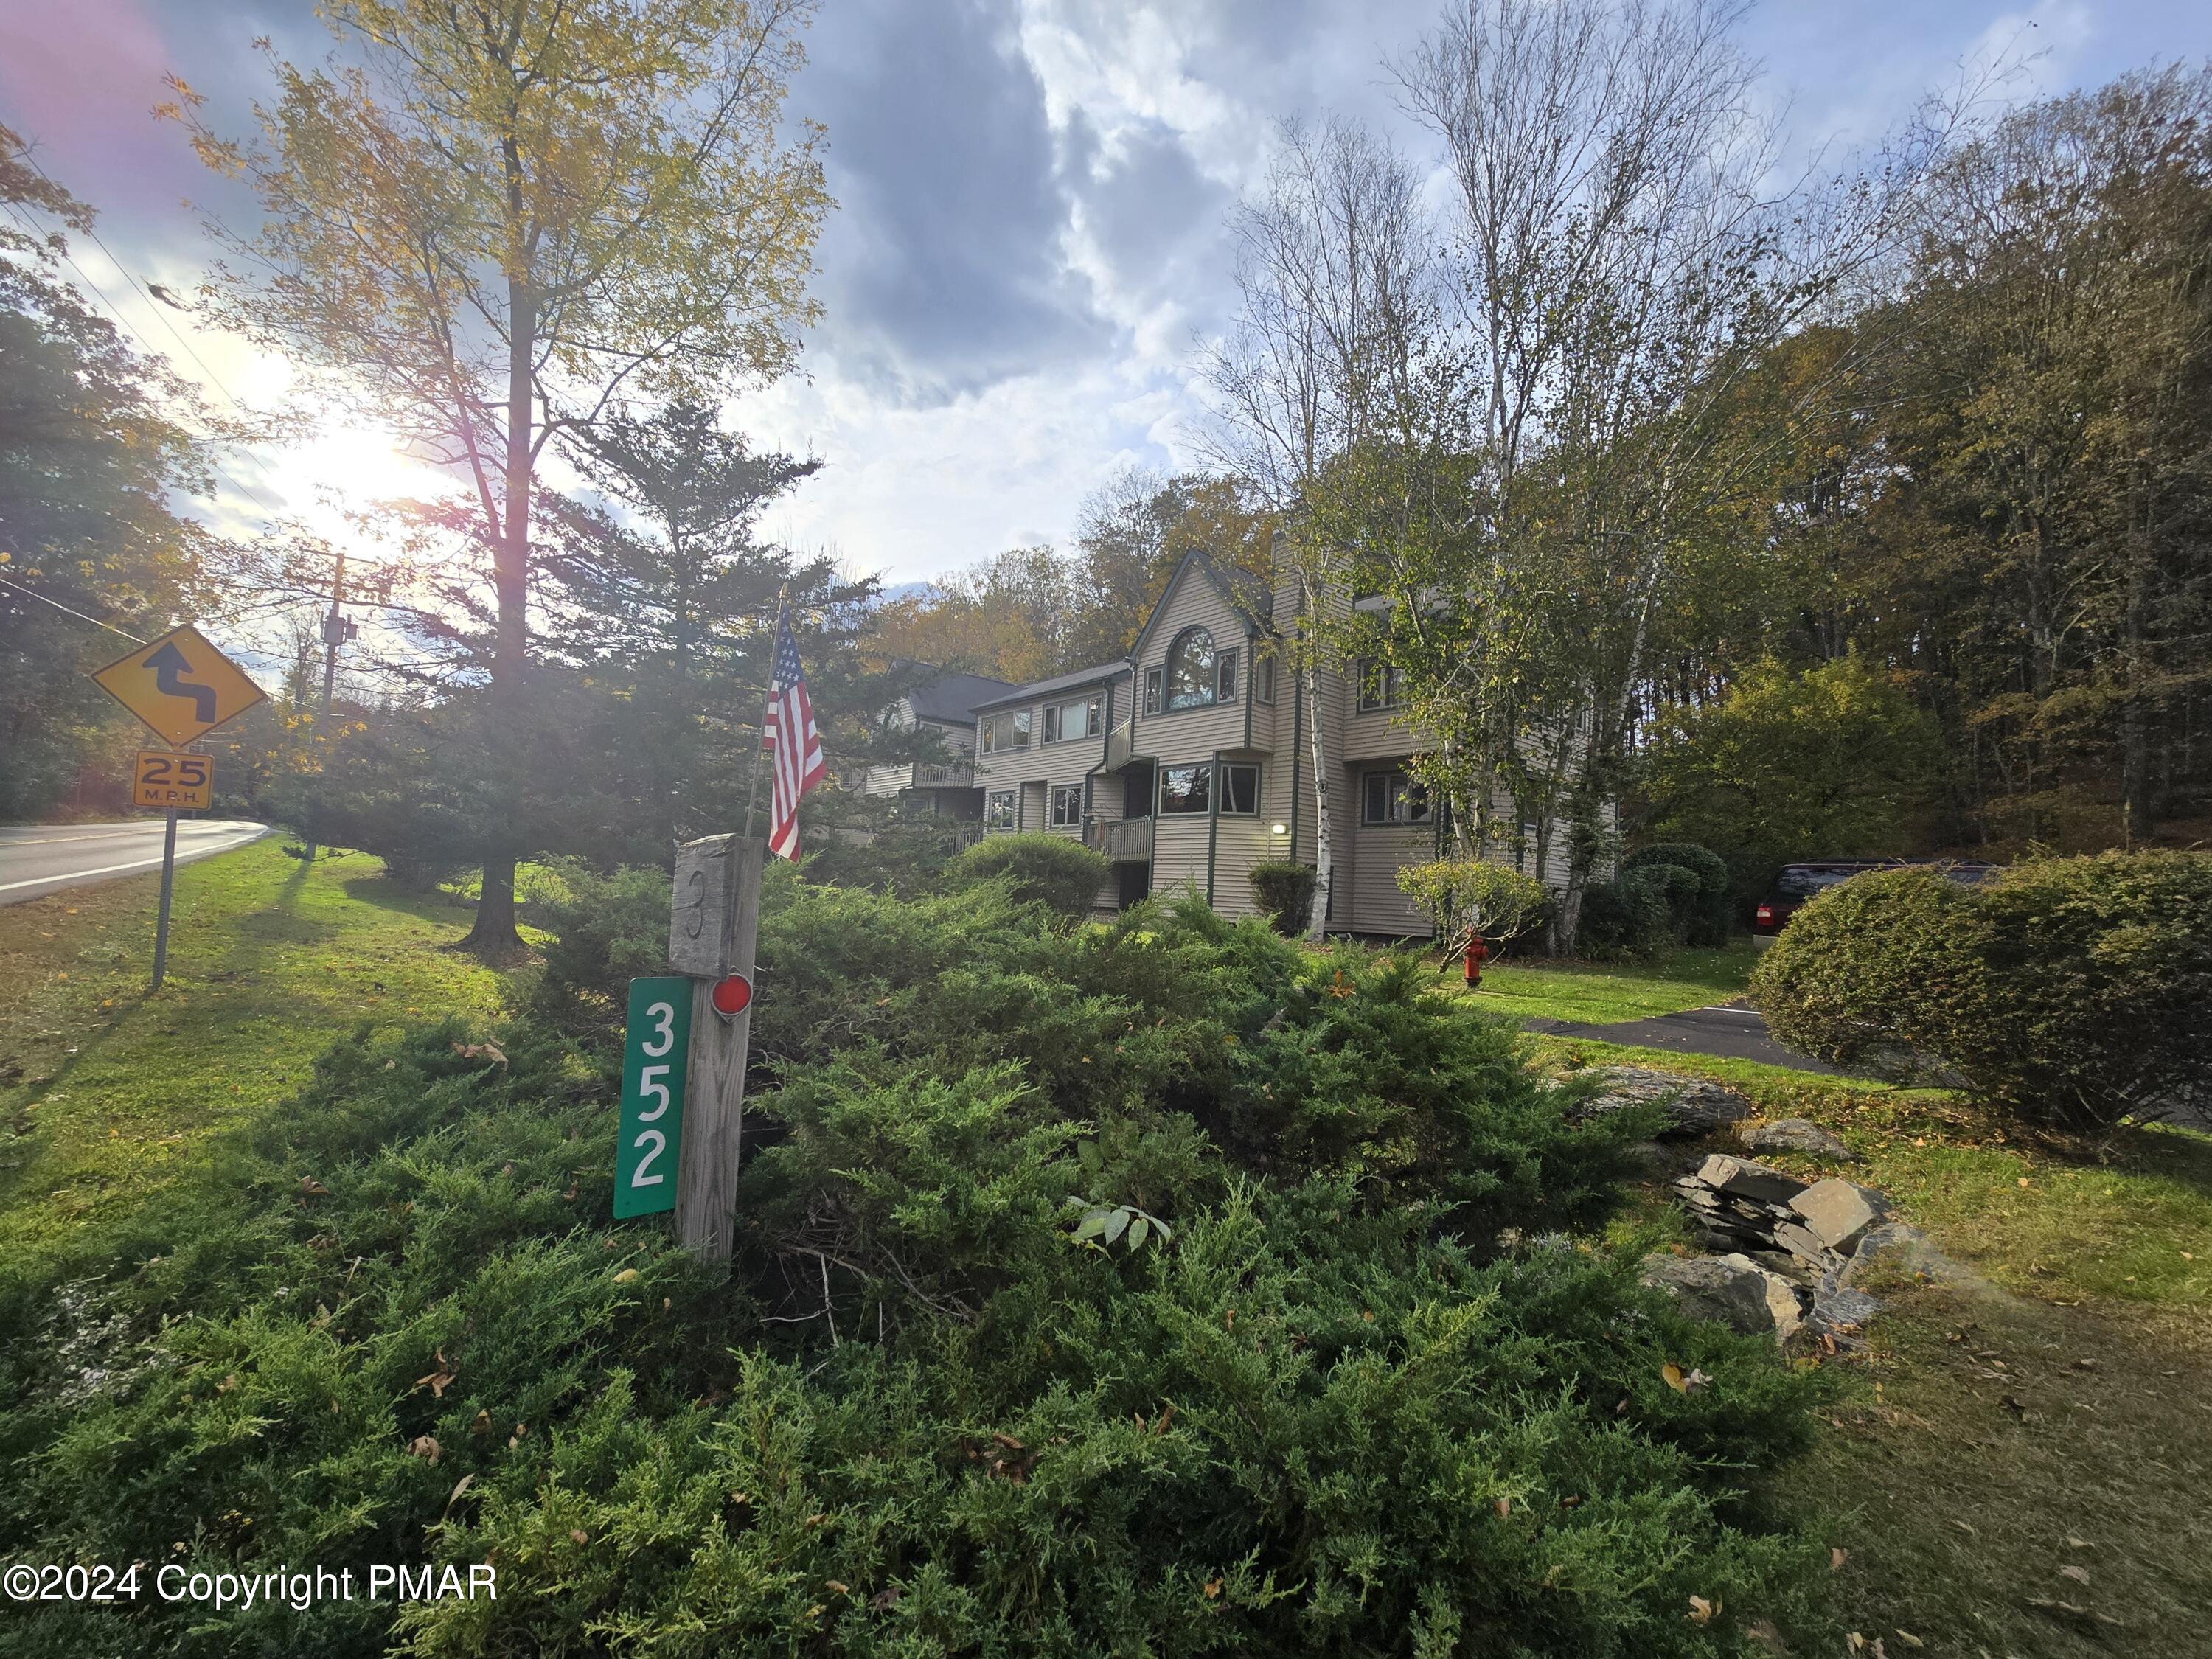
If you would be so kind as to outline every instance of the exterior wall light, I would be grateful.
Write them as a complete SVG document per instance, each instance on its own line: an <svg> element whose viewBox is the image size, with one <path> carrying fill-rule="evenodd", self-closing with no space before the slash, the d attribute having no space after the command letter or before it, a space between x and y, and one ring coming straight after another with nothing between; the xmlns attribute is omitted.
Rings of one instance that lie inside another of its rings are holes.
<svg viewBox="0 0 2212 1659"><path fill-rule="evenodd" d="M1277 836L1287 836L1288 831L1287 825L1280 821L1271 824L1271 834Z"/></svg>

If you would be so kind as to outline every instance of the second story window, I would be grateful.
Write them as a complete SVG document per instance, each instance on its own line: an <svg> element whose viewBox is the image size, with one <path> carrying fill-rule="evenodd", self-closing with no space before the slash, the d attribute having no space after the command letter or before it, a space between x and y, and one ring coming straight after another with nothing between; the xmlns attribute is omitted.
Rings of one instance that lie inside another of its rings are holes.
<svg viewBox="0 0 2212 1659"><path fill-rule="evenodd" d="M1357 707L1359 712L1394 708L1401 702L1402 688L1400 670L1375 659L1362 659L1357 664L1358 685Z"/></svg>
<svg viewBox="0 0 2212 1659"><path fill-rule="evenodd" d="M1239 653L1232 649L1221 651L1218 655L1215 674L1216 699L1223 703L1236 701L1238 687Z"/></svg>
<svg viewBox="0 0 2212 1659"><path fill-rule="evenodd" d="M1024 709L985 715L981 720L980 742L982 754L1028 750L1030 742L1031 718L1030 710Z"/></svg>
<svg viewBox="0 0 2212 1659"><path fill-rule="evenodd" d="M1097 735L1103 726L1103 698L1096 696L1070 702L1048 706L1045 708L1042 742L1048 744Z"/></svg>
<svg viewBox="0 0 2212 1659"><path fill-rule="evenodd" d="M1157 714L1163 711L1163 669L1157 667L1145 671L1143 710L1146 715Z"/></svg>
<svg viewBox="0 0 2212 1659"><path fill-rule="evenodd" d="M1170 711L1208 705L1217 701L1215 648L1210 633L1203 627L1194 627L1178 635L1170 645L1165 661L1165 707Z"/></svg>
<svg viewBox="0 0 2212 1659"><path fill-rule="evenodd" d="M1260 704L1272 706L1275 700L1277 669L1277 659L1272 654L1255 656L1254 682L1254 698Z"/></svg>

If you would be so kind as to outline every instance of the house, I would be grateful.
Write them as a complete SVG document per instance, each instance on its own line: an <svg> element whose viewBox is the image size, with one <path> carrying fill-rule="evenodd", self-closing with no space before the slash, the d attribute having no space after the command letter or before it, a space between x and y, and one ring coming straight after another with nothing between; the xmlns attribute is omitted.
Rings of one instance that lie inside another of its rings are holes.
<svg viewBox="0 0 2212 1659"><path fill-rule="evenodd" d="M1116 908L1150 895L1193 888L1224 915L1259 914L1248 875L1255 863L1316 858L1316 788L1309 712L1280 654L1282 630L1297 615L1296 593L1196 551L1179 565L1126 658L991 695L976 702L974 748L985 834L1038 830L1082 840L1108 857L1113 872L1098 902ZM1339 933L1427 936L1431 925L1395 885L1398 868L1434 858L1443 826L1409 764L1423 745L1400 714L1389 675L1322 674L1320 749L1330 799L1333 878L1328 927ZM1523 825L1522 843L1489 854L1534 871L1534 825ZM1547 875L1562 883L1566 865L1563 830L1556 835Z"/></svg>
<svg viewBox="0 0 2212 1659"><path fill-rule="evenodd" d="M1010 683L970 673L948 672L907 694L887 714L887 722L896 730L921 729L934 734L951 753L949 761L872 766L844 780L847 787L866 795L896 797L901 816L938 817L973 822L981 815L983 796L976 783L974 759L977 708L994 697L1018 690Z"/></svg>

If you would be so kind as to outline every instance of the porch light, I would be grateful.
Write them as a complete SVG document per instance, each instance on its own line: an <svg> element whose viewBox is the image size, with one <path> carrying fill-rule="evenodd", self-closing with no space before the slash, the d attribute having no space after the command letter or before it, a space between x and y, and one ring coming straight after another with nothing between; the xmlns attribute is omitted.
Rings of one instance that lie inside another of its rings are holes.
<svg viewBox="0 0 2212 1659"><path fill-rule="evenodd" d="M1271 834L1277 836L1283 836L1288 835L1288 829L1286 823L1277 822L1271 824Z"/></svg>

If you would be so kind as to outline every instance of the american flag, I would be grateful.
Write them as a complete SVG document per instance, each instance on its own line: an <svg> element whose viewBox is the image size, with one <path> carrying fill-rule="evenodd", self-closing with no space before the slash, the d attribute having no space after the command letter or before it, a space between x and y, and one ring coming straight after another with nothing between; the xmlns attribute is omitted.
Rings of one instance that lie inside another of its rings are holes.
<svg viewBox="0 0 2212 1659"><path fill-rule="evenodd" d="M780 613L774 651L771 687L763 727L763 747L770 753L772 784L768 851L794 862L799 854L798 810L801 799L827 776L827 767L804 677L801 660L786 615Z"/></svg>

